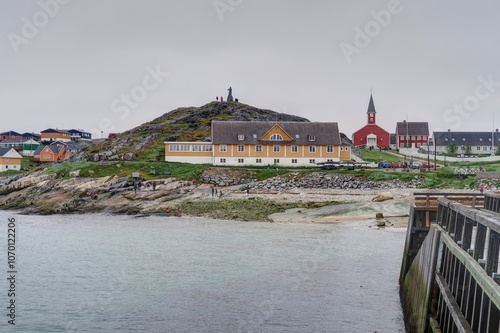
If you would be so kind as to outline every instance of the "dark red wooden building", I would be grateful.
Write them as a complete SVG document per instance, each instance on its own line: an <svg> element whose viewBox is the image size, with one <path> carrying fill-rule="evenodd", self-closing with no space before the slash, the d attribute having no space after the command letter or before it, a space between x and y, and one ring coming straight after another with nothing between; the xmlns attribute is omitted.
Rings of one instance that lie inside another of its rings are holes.
<svg viewBox="0 0 500 333"><path fill-rule="evenodd" d="M352 138L353 144L356 146L363 146L377 148L381 147L382 148L386 147L389 148L390 144L390 134L385 130L376 124L376 111L375 109L372 95L371 94L367 114L367 125L366 125L357 131L353 133Z"/></svg>

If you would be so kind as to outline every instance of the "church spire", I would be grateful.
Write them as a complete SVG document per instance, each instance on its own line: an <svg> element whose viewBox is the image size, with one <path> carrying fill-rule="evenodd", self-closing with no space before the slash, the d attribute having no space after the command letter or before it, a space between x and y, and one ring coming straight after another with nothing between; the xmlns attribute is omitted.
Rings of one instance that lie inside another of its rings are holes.
<svg viewBox="0 0 500 333"><path fill-rule="evenodd" d="M376 111L374 105L372 94L371 92L370 97L370 99L368 108L367 113L374 113L372 114L376 113Z"/></svg>

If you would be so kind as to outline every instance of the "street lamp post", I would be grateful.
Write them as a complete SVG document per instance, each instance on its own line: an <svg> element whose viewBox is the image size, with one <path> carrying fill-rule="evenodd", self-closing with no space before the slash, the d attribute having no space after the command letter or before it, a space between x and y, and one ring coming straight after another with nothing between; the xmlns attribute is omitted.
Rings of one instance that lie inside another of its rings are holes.
<svg viewBox="0 0 500 333"><path fill-rule="evenodd" d="M427 159L427 171L429 171L430 167L430 161L429 148L429 144L428 142L427 151L427 156L428 154Z"/></svg>

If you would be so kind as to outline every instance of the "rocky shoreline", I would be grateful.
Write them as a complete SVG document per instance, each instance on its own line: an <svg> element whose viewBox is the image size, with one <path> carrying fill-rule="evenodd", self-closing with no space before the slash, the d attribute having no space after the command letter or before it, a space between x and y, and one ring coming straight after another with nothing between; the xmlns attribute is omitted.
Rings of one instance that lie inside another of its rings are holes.
<svg viewBox="0 0 500 333"><path fill-rule="evenodd" d="M203 175L199 184L194 184L189 181L180 181L173 178L166 178L143 182L141 188L134 190L134 183L127 177L110 176L97 178L76 176L61 179L55 174L45 174L38 172L26 176L22 175L0 178L0 210L15 210L22 214L66 214L99 213L141 215L155 214L176 215L191 215L190 210L179 210L180 203L187 201L196 203L211 200L212 207L222 200L235 200L257 198L280 204L285 208L289 206L305 207L307 203L338 203L369 202L382 192L389 193L394 199L411 201L411 195L421 184L417 181L407 183L397 180L375 182L349 176L318 172L301 177L297 174L292 173L260 181L252 179L230 179L225 175L220 174L216 179L212 176ZM238 219L238 213L232 213L228 219Z"/></svg>

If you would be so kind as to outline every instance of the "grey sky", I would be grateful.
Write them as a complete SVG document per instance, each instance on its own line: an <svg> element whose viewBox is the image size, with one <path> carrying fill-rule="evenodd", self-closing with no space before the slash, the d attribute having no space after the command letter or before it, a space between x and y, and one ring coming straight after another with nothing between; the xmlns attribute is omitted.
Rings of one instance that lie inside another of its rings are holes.
<svg viewBox="0 0 500 333"><path fill-rule="evenodd" d="M429 121L431 130L491 130L494 113L496 127L500 127L500 43L500 1L449 1L385 0L381 1L213 0L72 0L0 1L0 24L2 35L0 46L0 93L1 107L0 130L39 131L49 127L80 128L97 133L130 129L178 107L203 105L222 95L226 99L228 86L232 86L234 97L247 104L305 117L312 121L335 121L348 136L366 124L365 116L372 87L379 125L393 133L397 121ZM369 42L358 35L359 30L368 35ZM122 95L136 96L126 101ZM31 23L38 31L27 28ZM155 79L150 73L158 71Z"/></svg>

